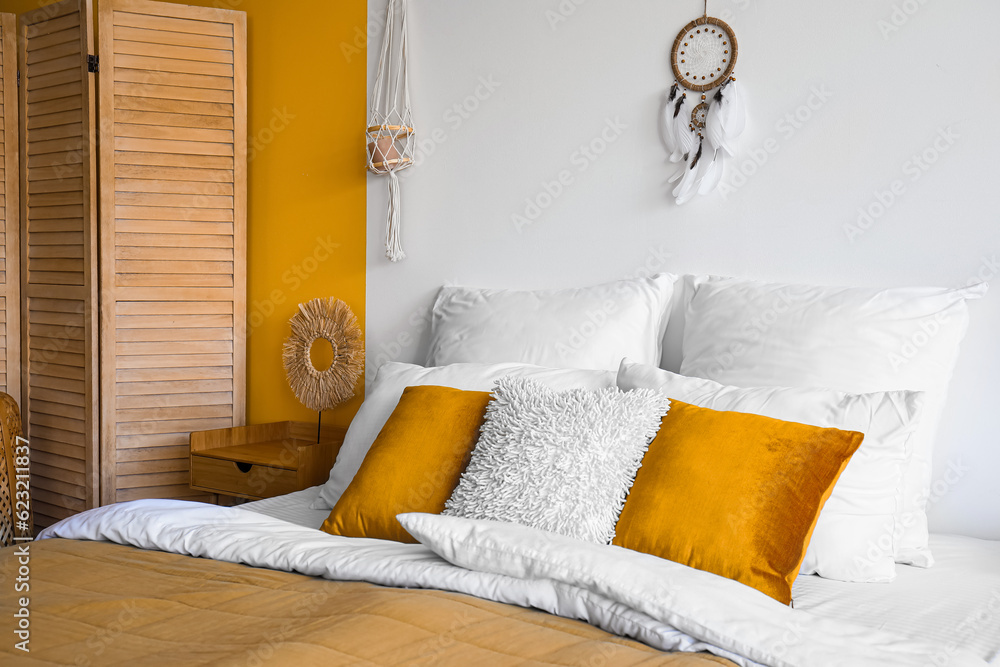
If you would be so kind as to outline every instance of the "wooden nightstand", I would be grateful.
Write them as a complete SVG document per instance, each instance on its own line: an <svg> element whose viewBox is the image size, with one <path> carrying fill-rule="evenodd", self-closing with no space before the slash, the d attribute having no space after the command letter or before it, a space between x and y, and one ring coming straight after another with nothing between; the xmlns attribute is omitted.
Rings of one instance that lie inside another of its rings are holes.
<svg viewBox="0 0 1000 667"><path fill-rule="evenodd" d="M190 485L193 489L254 500L286 494L320 484L326 481L344 437L345 429L332 426L322 428L321 443L316 443L317 429L315 424L300 422L281 422L190 433Z"/></svg>

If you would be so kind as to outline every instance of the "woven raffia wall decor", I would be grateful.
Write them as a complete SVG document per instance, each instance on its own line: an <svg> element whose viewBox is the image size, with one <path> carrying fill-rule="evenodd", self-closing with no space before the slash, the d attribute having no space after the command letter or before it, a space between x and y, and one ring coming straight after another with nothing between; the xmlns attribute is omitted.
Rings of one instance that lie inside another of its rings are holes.
<svg viewBox="0 0 1000 667"><path fill-rule="evenodd" d="M333 408L354 396L356 385L364 366L364 348L361 329L354 314L344 302L333 298L318 298L299 306L299 312L290 320L291 334L284 342L283 359L287 380L298 400L310 409L320 412ZM321 371L313 365L310 355L312 345L320 338L332 344L333 358L330 367Z"/></svg>

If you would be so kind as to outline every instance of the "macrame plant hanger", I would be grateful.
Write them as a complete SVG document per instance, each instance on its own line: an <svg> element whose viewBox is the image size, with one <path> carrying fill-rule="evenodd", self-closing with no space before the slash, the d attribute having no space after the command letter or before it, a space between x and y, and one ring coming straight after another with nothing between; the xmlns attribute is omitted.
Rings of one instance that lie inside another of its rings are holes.
<svg viewBox="0 0 1000 667"><path fill-rule="evenodd" d="M671 193L678 204L684 204L697 194L706 194L717 188L723 177L726 157L734 157L738 138L745 129L746 116L742 93L734 73L738 52L738 43L734 32L723 20L708 15L708 1L704 0L704 16L689 22L677 35L671 50L671 64L675 81L667 94L662 116L661 134L671 162L680 164L680 168L669 182L676 184ZM689 100L688 91L701 97L696 105Z"/></svg>
<svg viewBox="0 0 1000 667"><path fill-rule="evenodd" d="M407 69L407 0L388 0L385 28L377 73L372 93L367 131L367 169L373 173L388 176L388 207L386 231L386 257L394 263L406 257L402 247L400 234L401 219L400 184L396 173L413 165L413 128Z"/></svg>

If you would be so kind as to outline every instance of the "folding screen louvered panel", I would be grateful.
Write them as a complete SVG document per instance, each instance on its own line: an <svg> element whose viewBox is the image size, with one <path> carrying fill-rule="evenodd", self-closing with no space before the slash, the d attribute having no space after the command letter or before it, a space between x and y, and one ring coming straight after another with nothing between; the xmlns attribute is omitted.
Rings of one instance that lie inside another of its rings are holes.
<svg viewBox="0 0 1000 667"><path fill-rule="evenodd" d="M245 13L140 0L114 0L100 3L100 107L103 118L101 141L102 335L102 503L152 497L189 498L189 432L243 424L245 417L245 258L246 146Z"/></svg>
<svg viewBox="0 0 1000 667"><path fill-rule="evenodd" d="M16 16L12 14L0 14L0 391L4 391L20 402L20 363L19 216L18 145L17 48Z"/></svg>
<svg viewBox="0 0 1000 667"><path fill-rule="evenodd" d="M93 198L96 175L94 100L94 75L88 73L87 58L93 47L90 0L66 0L20 15L22 223L22 365L22 409L27 418L24 426L32 446L32 494L36 525L42 526L98 503L97 450L97 344L95 308L97 302L96 205Z"/></svg>

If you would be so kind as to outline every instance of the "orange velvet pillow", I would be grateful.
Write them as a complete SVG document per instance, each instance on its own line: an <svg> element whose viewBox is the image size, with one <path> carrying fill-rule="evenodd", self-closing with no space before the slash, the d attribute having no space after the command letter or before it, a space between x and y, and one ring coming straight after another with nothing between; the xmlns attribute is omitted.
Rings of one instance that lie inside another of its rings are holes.
<svg viewBox="0 0 1000 667"><path fill-rule="evenodd" d="M358 472L320 529L336 535L382 539L413 543L417 542L397 523L396 515L407 512L440 513L457 485L478 440L490 394L435 386L418 386L405 388L396 407L368 452Z"/></svg>
<svg viewBox="0 0 1000 667"><path fill-rule="evenodd" d="M839 477L864 438L864 434L787 422L752 414L714 411L671 399L671 406L646 454L619 519L613 544L653 555L732 579L754 588L785 604L791 603L791 592L819 514Z"/></svg>

